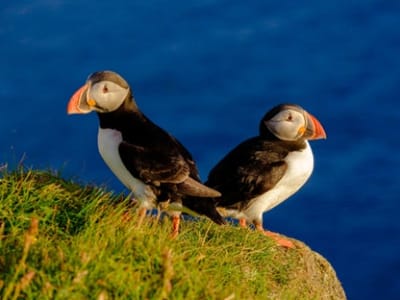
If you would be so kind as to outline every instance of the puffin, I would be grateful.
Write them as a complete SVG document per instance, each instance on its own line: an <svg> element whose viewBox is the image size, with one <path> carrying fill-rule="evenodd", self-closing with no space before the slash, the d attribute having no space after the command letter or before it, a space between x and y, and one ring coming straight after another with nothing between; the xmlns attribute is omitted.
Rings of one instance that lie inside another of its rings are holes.
<svg viewBox="0 0 400 300"><path fill-rule="evenodd" d="M295 193L307 182L313 171L314 161L312 150L309 144L309 140L326 139L326 133L320 122L313 116L297 104L279 104L266 113L259 123L259 135L248 139L239 144L217 163L209 173L206 185L221 192L222 196L214 199L218 210L223 216L239 219L239 225L245 227L251 223L256 230L274 239L278 245L289 248L294 248L294 244L289 240L263 228L263 214L286 200Z"/></svg>
<svg viewBox="0 0 400 300"><path fill-rule="evenodd" d="M99 126L97 139L99 152L104 161L121 183L132 192L133 196L140 204L139 215L139 225L149 209L164 207L175 208L168 211L172 218L172 237L178 236L181 211L185 207L194 212L208 217L217 224L224 224L225 220L217 211L213 200L218 198L221 194L216 190L203 185L200 180L198 169L190 153L178 140L154 123L140 111L135 101L132 90L126 80L114 71L99 71L91 74L84 85L75 92L68 102L67 109L67 114L84 114L96 111L99 121Z"/></svg>

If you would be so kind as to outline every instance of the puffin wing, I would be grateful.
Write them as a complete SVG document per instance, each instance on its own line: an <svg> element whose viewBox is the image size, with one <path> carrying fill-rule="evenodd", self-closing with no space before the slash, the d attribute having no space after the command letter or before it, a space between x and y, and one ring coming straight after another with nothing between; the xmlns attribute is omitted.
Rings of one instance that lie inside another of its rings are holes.
<svg viewBox="0 0 400 300"><path fill-rule="evenodd" d="M119 154L124 164L130 173L135 177L140 179L146 183L150 183L156 186L163 184L175 184L178 191L182 194L190 196L207 197L219 197L221 194L217 191L204 185L199 181L190 177L193 170L194 162L192 161L193 165L191 165L178 153L171 151L169 153L158 151L130 144L126 142L122 142L119 146Z"/></svg>
<svg viewBox="0 0 400 300"><path fill-rule="evenodd" d="M200 178L198 170L195 162L191 154L190 153L177 139L170 135L171 140L174 142L180 153L187 164L188 164L190 172L190 177L194 178L195 180L200 181Z"/></svg>
<svg viewBox="0 0 400 300"><path fill-rule="evenodd" d="M216 189L222 193L222 197L217 199L218 205L223 207L236 206L245 207L254 198L264 193L273 188L282 177L287 169L287 163L283 160L289 152L283 148L278 146L272 142L259 139L260 138L253 138L242 143L235 148L216 165L212 170L209 175L206 185Z"/></svg>
<svg viewBox="0 0 400 300"><path fill-rule="evenodd" d="M173 152L155 151L155 149L139 146L125 142L121 142L119 146L119 154L124 164L130 173L135 177L140 179L146 183L151 183L155 185L159 185L162 183L171 183L175 184L184 182L189 176L190 169L188 165L179 153Z"/></svg>
<svg viewBox="0 0 400 300"><path fill-rule="evenodd" d="M220 193L212 189L207 187L200 182L199 174L195 163L190 153L181 143L142 114L135 118L130 120L132 127L137 130L128 131L124 133L124 139L119 146L119 153L124 164L132 175L146 183L150 183L157 186L161 184L170 185L175 185L174 189L184 195L203 197L219 197Z"/></svg>

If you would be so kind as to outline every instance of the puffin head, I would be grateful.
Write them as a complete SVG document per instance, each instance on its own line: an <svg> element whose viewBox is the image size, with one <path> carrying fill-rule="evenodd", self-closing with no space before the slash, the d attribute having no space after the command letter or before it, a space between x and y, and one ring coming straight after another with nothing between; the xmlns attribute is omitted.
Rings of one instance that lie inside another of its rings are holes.
<svg viewBox="0 0 400 300"><path fill-rule="evenodd" d="M271 133L278 139L286 141L297 141L303 139L311 140L320 139L325 139L326 135L325 131L320 122L313 116L307 112L300 106L293 104L281 104L268 111L261 121L260 126L260 134L263 136Z"/></svg>
<svg viewBox="0 0 400 300"><path fill-rule="evenodd" d="M69 102L67 108L67 114L83 114L95 111L99 113L105 113L112 112L118 109L127 99L131 95L128 83L117 73L110 71L101 71L90 74L85 84L74 93Z"/></svg>

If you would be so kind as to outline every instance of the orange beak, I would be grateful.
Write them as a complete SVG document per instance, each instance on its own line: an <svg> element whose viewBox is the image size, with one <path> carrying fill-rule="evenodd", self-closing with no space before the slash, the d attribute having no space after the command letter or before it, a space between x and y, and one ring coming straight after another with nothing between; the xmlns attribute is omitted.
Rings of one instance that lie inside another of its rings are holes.
<svg viewBox="0 0 400 300"><path fill-rule="evenodd" d="M312 115L307 112L306 113L306 117L308 121L307 123L308 123L304 137L310 140L321 139L325 139L327 138L326 133L323 127L319 121Z"/></svg>
<svg viewBox="0 0 400 300"><path fill-rule="evenodd" d="M69 102L67 106L67 114L83 114L91 112L91 110L84 99L82 99L83 94L85 93L88 88L88 84L85 84L74 93Z"/></svg>

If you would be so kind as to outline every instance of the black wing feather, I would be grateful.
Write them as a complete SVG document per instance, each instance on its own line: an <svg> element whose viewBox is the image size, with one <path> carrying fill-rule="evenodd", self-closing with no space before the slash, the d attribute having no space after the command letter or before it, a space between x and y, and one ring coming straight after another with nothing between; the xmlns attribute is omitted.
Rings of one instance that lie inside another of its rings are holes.
<svg viewBox="0 0 400 300"><path fill-rule="evenodd" d="M216 189L222 193L222 197L216 200L218 206L227 207L231 207L236 206L243 207L247 206L249 201L273 188L283 176L287 168L284 158L288 155L289 150L285 147L280 146L279 144L256 137L248 140L240 144L224 157L210 172L206 185Z"/></svg>
<svg viewBox="0 0 400 300"><path fill-rule="evenodd" d="M181 155L175 153L154 151L154 149L150 149L130 144L126 142L122 142L119 147L119 153L124 164L132 175L146 183L151 183L158 185L161 183L180 183L184 181L188 178L190 170L188 165L184 160Z"/></svg>

